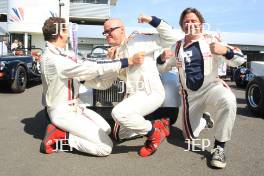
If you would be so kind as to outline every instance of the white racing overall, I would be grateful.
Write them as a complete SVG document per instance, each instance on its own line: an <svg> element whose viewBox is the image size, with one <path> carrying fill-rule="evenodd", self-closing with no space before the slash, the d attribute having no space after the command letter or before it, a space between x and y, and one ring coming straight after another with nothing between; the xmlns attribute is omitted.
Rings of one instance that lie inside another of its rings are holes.
<svg viewBox="0 0 264 176"><path fill-rule="evenodd" d="M115 61L101 61L100 63L95 61L86 61L80 62L80 60L70 56L62 49L57 48L47 41L47 46L41 61L41 67L43 90L43 105L47 107L47 111L49 115L51 122L59 128L69 133L69 137L68 142L70 146L80 151L99 156L105 156L111 153L113 144L108 135L112 131L109 125L100 115L93 111L81 106L78 96L79 88L79 80L85 80L87 85L93 88L100 89L105 89L112 85L104 81L100 80L100 76L104 76L104 74L116 73L124 64L127 66L127 60L125 64L119 60Z"/></svg>
<svg viewBox="0 0 264 176"><path fill-rule="evenodd" d="M161 106L165 98L165 92L159 74L156 63L156 54L161 52L162 48L171 47L177 40L173 32L173 28L163 21L153 16L154 28L155 26L159 34L135 34L131 36L118 47L116 51L116 57L131 57L136 53L142 51L146 53L144 61L142 65L122 69L119 73L119 78L125 81L126 85L126 98L113 108L112 115L116 122L114 129L114 134L117 138L122 139L131 137L135 135L144 135L152 129L152 125L150 121L145 119L144 116L153 112Z"/></svg>
<svg viewBox="0 0 264 176"><path fill-rule="evenodd" d="M177 57L168 59L164 64L159 65L159 70L163 72L169 70L176 65L176 59L182 62L182 66L179 71L181 86L182 105L179 112L179 117L181 117L184 136L188 139L197 138L205 125L204 119L202 117L203 112L209 112L213 119L217 120L215 127L215 138L221 142L225 142L231 139L231 135L236 115L236 100L235 96L225 82L218 77L218 68L222 61L223 58L227 64L231 66L239 66L245 62L244 56L238 48L234 48L223 43L222 44L232 50L234 54L234 57L228 59L222 56L212 54L209 45L212 42L219 42L215 37L208 35L202 35L197 41L193 41L193 43L184 48L184 40L179 41L172 47L172 51L175 51Z"/></svg>

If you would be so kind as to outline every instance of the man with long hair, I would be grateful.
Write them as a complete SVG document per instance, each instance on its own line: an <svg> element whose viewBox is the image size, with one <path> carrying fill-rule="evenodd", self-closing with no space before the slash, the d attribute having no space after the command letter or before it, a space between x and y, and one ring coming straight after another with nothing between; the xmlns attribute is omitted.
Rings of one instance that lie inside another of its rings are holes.
<svg viewBox="0 0 264 176"><path fill-rule="evenodd" d="M194 139L198 137L203 125L202 116L204 112L208 112L211 114L212 118L217 120L215 126L215 140L214 147L212 151L211 165L215 167L222 168L226 167L226 160L224 151L225 143L230 140L236 116L236 108L237 108L235 96L225 82L218 77L218 67L222 59L224 59L226 63L232 66L237 66L243 64L245 60L244 56L239 49L228 45L220 41L219 38L203 33L203 27L205 20L201 13L196 8L187 8L182 12L179 23L185 35L184 39L180 40L172 47L171 51L166 51L158 58L159 70L164 71L170 70L173 67L177 66L179 72L181 87L182 104L180 108L180 117L182 117L183 130L184 136L188 139Z"/></svg>

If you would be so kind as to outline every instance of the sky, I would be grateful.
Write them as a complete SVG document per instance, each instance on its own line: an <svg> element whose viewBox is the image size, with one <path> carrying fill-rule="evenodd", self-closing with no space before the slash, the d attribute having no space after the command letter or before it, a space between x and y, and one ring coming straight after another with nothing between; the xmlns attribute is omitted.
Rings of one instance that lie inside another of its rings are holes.
<svg viewBox="0 0 264 176"><path fill-rule="evenodd" d="M198 9L203 15L206 21L209 26L210 30L214 31L223 32L229 32L256 33L264 33L264 0L223 0L219 1L209 0L117 0L117 5L111 8L111 18L118 18L124 21L125 25L132 28L142 27L142 24L137 24L137 17L141 14L151 15L159 17L163 19L175 28L180 28L178 23L180 15L183 10L188 7L193 7Z"/></svg>

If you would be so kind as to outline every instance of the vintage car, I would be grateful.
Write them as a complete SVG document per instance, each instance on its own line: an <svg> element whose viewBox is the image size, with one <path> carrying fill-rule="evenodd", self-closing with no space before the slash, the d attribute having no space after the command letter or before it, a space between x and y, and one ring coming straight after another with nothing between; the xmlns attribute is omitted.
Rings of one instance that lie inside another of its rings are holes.
<svg viewBox="0 0 264 176"><path fill-rule="evenodd" d="M249 109L255 114L253 115L264 117L264 61L252 61L250 70L254 75L253 79L247 84L246 91L245 95L247 104Z"/></svg>
<svg viewBox="0 0 264 176"><path fill-rule="evenodd" d="M248 83L254 76L251 71L247 67L243 66L239 67L235 70L233 75L233 79L235 82L237 87L244 88L246 87Z"/></svg>
<svg viewBox="0 0 264 176"><path fill-rule="evenodd" d="M34 48L36 49L20 49L12 53L10 52L4 55L0 55L0 80L1 84L8 84L8 85L14 93L20 93L25 91L28 82L34 80L40 80L40 74L39 63L38 61L42 53L42 50L38 48Z"/></svg>

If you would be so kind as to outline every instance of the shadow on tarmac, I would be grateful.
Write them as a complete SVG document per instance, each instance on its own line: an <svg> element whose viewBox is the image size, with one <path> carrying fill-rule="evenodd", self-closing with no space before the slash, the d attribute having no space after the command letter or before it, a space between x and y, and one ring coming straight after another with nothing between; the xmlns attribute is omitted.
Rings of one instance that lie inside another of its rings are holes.
<svg viewBox="0 0 264 176"><path fill-rule="evenodd" d="M1 82L0 83L0 94L13 94L13 93L8 85L9 84L3 81Z"/></svg>
<svg viewBox="0 0 264 176"><path fill-rule="evenodd" d="M246 104L246 102L245 98L236 98L237 104Z"/></svg>
<svg viewBox="0 0 264 176"><path fill-rule="evenodd" d="M28 134L32 135L33 137L37 139L41 139L41 141L44 137L46 128L49 122L48 117L45 111L46 110L41 110L34 116L36 117L22 119L21 122L22 123L26 126L24 126L24 131Z"/></svg>
<svg viewBox="0 0 264 176"><path fill-rule="evenodd" d="M22 123L25 125L24 128L25 133L26 133L33 136L34 138L42 140L43 139L45 135L45 131L47 126L50 122L50 120L49 120L45 110L43 109L36 114L35 117L27 118L22 119L21 122ZM118 145L113 140L114 145L113 149L112 154L125 153L127 153L133 151L140 151L138 150L142 147L140 146L130 146ZM70 153L85 156L93 157L97 157L98 156L94 156L87 153L80 152L74 149L73 150L66 153ZM111 119L107 119L108 123L113 127L114 121Z"/></svg>
<svg viewBox="0 0 264 176"><path fill-rule="evenodd" d="M24 127L24 131L28 134L32 135L34 138L42 140L44 138L45 132L47 126L50 122L46 113L45 110L40 110L35 116L35 117L30 118L26 118L20 121L25 125ZM168 143L182 148L187 151L188 147L192 149L192 145L188 146L189 145L185 142L184 138L180 129L174 126L171 126L170 131L171 129L171 133L170 135L167 139ZM113 140L114 145L113 149L112 154L126 153L131 152L138 152L142 146L129 146L118 143ZM206 150L204 151L200 148L196 146L193 148L198 151L194 151L190 150L190 152L193 152L198 154L201 155L201 160L207 159L207 165L211 168L210 163L208 163L209 160L210 162L210 152ZM97 156L95 156L75 150L68 152L70 153L84 156L95 157ZM113 124L113 120L111 119L107 119L108 123L112 126Z"/></svg>
<svg viewBox="0 0 264 176"><path fill-rule="evenodd" d="M264 121L264 117L260 115L257 116L252 113L249 109L250 108L244 108L238 107L237 110L237 115L240 115L244 117L255 118L263 119Z"/></svg>
<svg viewBox="0 0 264 176"><path fill-rule="evenodd" d="M125 153L134 152L138 152L143 145L141 146L133 146L121 145L117 145L115 143L111 154L116 154Z"/></svg>
<svg viewBox="0 0 264 176"><path fill-rule="evenodd" d="M11 89L9 83L5 81L1 81L0 84L0 94L16 94L18 93L14 93ZM25 90L26 92L28 88L29 89L33 87L37 86L41 84L41 81L39 80L33 80L29 82L28 82Z"/></svg>
<svg viewBox="0 0 264 176"><path fill-rule="evenodd" d="M201 160L202 160L206 159L207 165L209 168L214 169L216 169L215 168L211 166L209 162L211 159L211 153L209 151L205 150L203 152L202 148L196 146L192 146L192 144L188 144L185 140L181 130L178 128L174 126L171 126L170 131L171 132L169 137L167 139L168 143L169 143L178 147L180 147L184 149L183 152L184 150L188 150L190 151L188 152L193 152L197 154L201 155ZM189 150L190 148L192 150Z"/></svg>

